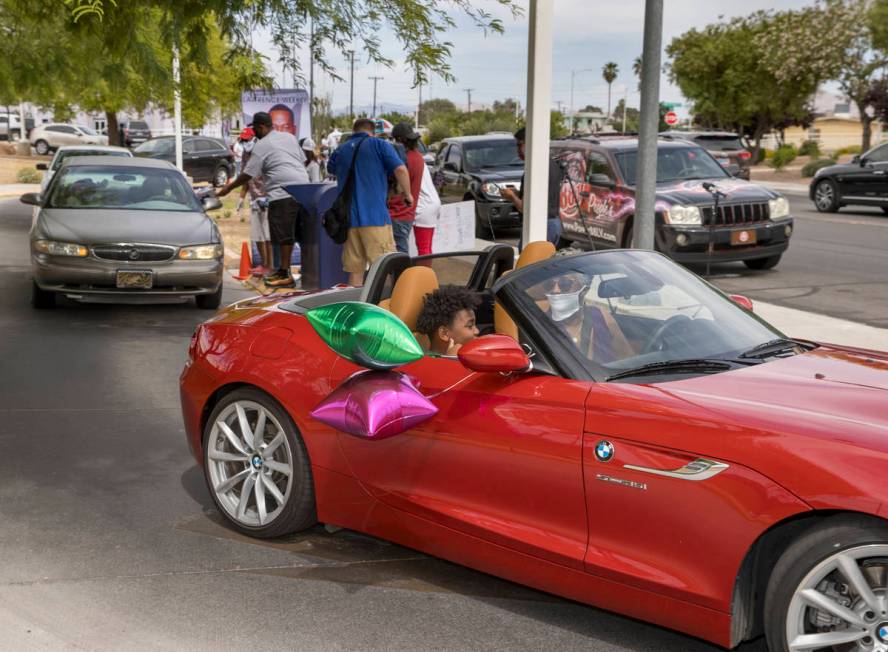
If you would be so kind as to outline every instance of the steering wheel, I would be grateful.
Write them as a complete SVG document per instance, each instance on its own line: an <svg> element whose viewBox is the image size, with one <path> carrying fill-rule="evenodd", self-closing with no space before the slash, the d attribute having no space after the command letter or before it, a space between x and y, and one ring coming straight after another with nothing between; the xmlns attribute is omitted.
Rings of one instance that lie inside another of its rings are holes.
<svg viewBox="0 0 888 652"><path fill-rule="evenodd" d="M643 353L649 353L655 351L662 351L664 342L667 335L677 327L688 322L692 321L688 316L681 314L677 314L667 319L654 333L645 346Z"/></svg>

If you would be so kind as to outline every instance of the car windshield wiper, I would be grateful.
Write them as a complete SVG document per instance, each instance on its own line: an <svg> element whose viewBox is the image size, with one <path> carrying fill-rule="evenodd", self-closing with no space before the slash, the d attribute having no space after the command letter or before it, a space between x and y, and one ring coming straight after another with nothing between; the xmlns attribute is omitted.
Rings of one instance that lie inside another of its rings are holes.
<svg viewBox="0 0 888 652"><path fill-rule="evenodd" d="M636 368L623 371L608 376L605 380L609 381L639 375L648 375L664 373L683 373L710 372L714 373L731 369L732 365L728 361L717 359L685 359L650 363Z"/></svg>
<svg viewBox="0 0 888 652"><path fill-rule="evenodd" d="M802 348L807 350L807 346L803 343L789 338L777 338L751 348L740 355L739 358L759 358L778 353L791 348Z"/></svg>

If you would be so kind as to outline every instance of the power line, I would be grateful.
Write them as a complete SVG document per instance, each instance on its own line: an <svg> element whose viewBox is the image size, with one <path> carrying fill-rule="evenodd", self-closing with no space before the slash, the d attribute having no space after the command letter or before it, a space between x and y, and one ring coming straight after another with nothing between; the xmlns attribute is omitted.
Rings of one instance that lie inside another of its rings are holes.
<svg viewBox="0 0 888 652"><path fill-rule="evenodd" d="M385 78L378 76L370 76L369 79L373 81L373 107L371 117L376 117L377 95L377 83Z"/></svg>
<svg viewBox="0 0 888 652"><path fill-rule="evenodd" d="M354 57L355 53L353 49L348 51L350 59L350 90L349 109L349 113L351 120L354 120L355 115L354 114Z"/></svg>

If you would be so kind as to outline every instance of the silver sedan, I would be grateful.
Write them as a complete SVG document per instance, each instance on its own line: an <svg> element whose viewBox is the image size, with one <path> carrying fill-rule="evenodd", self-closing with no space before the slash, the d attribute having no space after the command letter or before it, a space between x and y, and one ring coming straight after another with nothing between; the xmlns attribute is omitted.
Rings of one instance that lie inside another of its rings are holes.
<svg viewBox="0 0 888 652"><path fill-rule="evenodd" d="M222 206L217 198L199 200L181 172L165 161L105 156L83 156L66 161L42 194L29 193L20 197L23 203L39 206L39 211L30 233L32 280L32 304L37 308L53 307L58 294L82 301L134 303L186 300L194 296L199 308L216 309L221 303L224 247L218 228L205 212Z"/></svg>

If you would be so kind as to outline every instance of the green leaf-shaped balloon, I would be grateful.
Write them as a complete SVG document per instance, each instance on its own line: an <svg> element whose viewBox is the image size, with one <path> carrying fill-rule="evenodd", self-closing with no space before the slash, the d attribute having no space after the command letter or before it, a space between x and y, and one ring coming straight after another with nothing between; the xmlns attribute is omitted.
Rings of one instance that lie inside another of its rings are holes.
<svg viewBox="0 0 888 652"><path fill-rule="evenodd" d="M423 351L410 330L400 319L390 312L372 304L357 302L341 302L311 309L306 312L307 318L320 337L339 355L361 366L372 369L390 369L423 358Z"/></svg>

